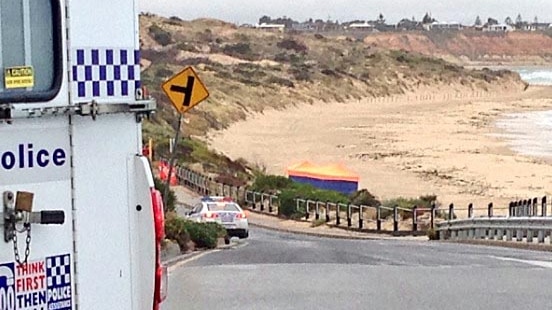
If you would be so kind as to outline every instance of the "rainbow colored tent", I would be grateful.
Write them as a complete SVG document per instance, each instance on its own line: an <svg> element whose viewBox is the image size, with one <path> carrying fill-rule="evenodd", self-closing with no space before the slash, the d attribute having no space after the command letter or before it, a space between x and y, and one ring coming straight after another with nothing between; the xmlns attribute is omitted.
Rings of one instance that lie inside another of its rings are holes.
<svg viewBox="0 0 552 310"><path fill-rule="evenodd" d="M332 190L347 194L349 194L358 190L358 186L359 176L355 173L349 170L344 166L340 164L335 164L318 166L308 162L305 162L288 167L287 172L288 178L296 182L310 184L321 189Z"/></svg>

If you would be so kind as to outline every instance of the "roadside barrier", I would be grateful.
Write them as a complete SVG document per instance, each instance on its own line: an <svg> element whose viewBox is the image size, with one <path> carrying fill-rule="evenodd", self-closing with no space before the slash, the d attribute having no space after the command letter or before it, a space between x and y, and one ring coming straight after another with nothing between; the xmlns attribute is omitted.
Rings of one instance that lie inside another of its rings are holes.
<svg viewBox="0 0 552 310"><path fill-rule="evenodd" d="M308 221L316 221L323 220L329 225L363 232L388 233L395 235L424 235L430 230L435 230L438 234L439 239L449 240L474 239L500 240L509 241L514 240L532 242L535 238L540 242L550 241L550 237L552 229L552 218L547 214L552 214L552 210L548 210L547 196L540 198L525 199L510 202L507 207L496 207L493 203L489 203L485 208L477 208L471 203L465 208L458 207L451 203L447 208L442 209L433 203L430 208L420 208L415 205L411 208L357 205L335 202L298 198L294 199L295 210L303 215L302 219ZM235 186L216 182L213 178L183 167L176 167L178 182L201 195L224 196L229 196L244 206L256 211L273 215L279 215L280 203L279 196L273 193L267 193L251 191L244 187ZM495 210L507 210L508 216L495 216ZM458 219L458 211L467 211L467 219Z"/></svg>
<svg viewBox="0 0 552 310"><path fill-rule="evenodd" d="M508 206L508 216L495 216L494 212L495 208L492 203L488 204L486 215L479 217L474 216L473 204L468 205L468 219L454 219L454 205L450 205L449 217L447 221L437 224L438 238L442 240L486 240L534 243L534 239L538 243L542 243L551 244L552 221L552 217L548 216L548 211L547 196L541 198L539 204L539 198L527 199L510 202Z"/></svg>

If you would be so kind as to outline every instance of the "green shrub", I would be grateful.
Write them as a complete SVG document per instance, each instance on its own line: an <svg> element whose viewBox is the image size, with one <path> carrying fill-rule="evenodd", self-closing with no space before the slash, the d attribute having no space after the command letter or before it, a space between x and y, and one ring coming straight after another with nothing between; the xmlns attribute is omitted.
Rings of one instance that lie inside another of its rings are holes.
<svg viewBox="0 0 552 310"><path fill-rule="evenodd" d="M431 228L427 230L427 235L430 241L431 240L439 240L439 235L437 231L435 229Z"/></svg>
<svg viewBox="0 0 552 310"><path fill-rule="evenodd" d="M254 60L254 56L252 52L252 50L249 43L237 43L235 44L231 44L224 46L222 52L227 55L238 58L243 59L250 60Z"/></svg>
<svg viewBox="0 0 552 310"><path fill-rule="evenodd" d="M383 206L389 208L393 208L396 206L402 209L412 210L414 206L421 208L430 208L432 203L436 202L437 196L433 195L425 195L418 198L407 198L401 197L388 200L383 202ZM404 219L412 218L413 213L408 211L400 210L399 209L399 213L402 217ZM383 209L381 212L381 217L386 218L393 215L393 211L391 210Z"/></svg>
<svg viewBox="0 0 552 310"><path fill-rule="evenodd" d="M304 214L304 210L296 210L297 205L295 200L297 197L295 191L291 190L283 190L279 196L280 204L278 210L279 215L293 219L295 215L299 215Z"/></svg>
<svg viewBox="0 0 552 310"><path fill-rule="evenodd" d="M289 62L290 60L290 56L286 53L284 52L280 52L282 53L279 53L274 56L274 60L278 62Z"/></svg>
<svg viewBox="0 0 552 310"><path fill-rule="evenodd" d="M307 51L308 49L306 45L302 43L292 39L285 39L280 42L277 43L277 47L288 50L292 50L298 53L303 53Z"/></svg>
<svg viewBox="0 0 552 310"><path fill-rule="evenodd" d="M370 193L367 189L363 189L361 190L356 192L351 195L351 204L358 205L362 205L376 207L382 204L381 203L381 202L375 198L375 196Z"/></svg>
<svg viewBox="0 0 552 310"><path fill-rule="evenodd" d="M295 86L295 84L291 81L288 79L278 77L274 76L270 76L266 81L266 83L271 84L275 84L281 86L290 88L294 88Z"/></svg>
<svg viewBox="0 0 552 310"><path fill-rule="evenodd" d="M157 68L156 72L156 76L160 78L166 78L170 77L175 73L169 69L165 67L159 67L161 68Z"/></svg>
<svg viewBox="0 0 552 310"><path fill-rule="evenodd" d="M166 238L175 241L179 246L182 253L188 251L188 244L191 239L189 234L186 228L186 220L178 217L174 215L170 216L167 216L165 223L165 230Z"/></svg>
<svg viewBox="0 0 552 310"><path fill-rule="evenodd" d="M218 238L223 237L226 233L223 227L216 223L198 223L189 221L185 221L184 225L189 233L191 240L195 243L196 247L200 248L204 248L211 249L216 248L218 243Z"/></svg>
<svg viewBox="0 0 552 310"><path fill-rule="evenodd" d="M176 195L173 190L169 189L167 199L163 198L166 204L164 205L164 209L165 213L170 212L174 212L176 209ZM167 183L162 181L158 178L154 178L155 188L160 191L162 195L165 195L165 190L167 186Z"/></svg>
<svg viewBox="0 0 552 310"><path fill-rule="evenodd" d="M288 73L292 75L297 81L310 82L312 81L312 77L313 73L309 67L307 66L294 66L288 69Z"/></svg>
<svg viewBox="0 0 552 310"><path fill-rule="evenodd" d="M279 196L280 200L279 215L287 217L291 217L295 214L303 215L306 211L301 204L297 210L297 205L296 198L315 200L326 202L327 201L338 203L348 203L349 201L348 197L338 192L318 189L308 184L304 184L293 182L291 186L282 190L281 194Z"/></svg>
<svg viewBox="0 0 552 310"><path fill-rule="evenodd" d="M193 52L194 53L199 52L199 51L196 46L187 42L181 42L176 45L176 48L183 51Z"/></svg>
<svg viewBox="0 0 552 310"><path fill-rule="evenodd" d="M259 175L255 180L251 188L253 191L264 192L271 192L291 187L293 183L293 181L287 178L282 176L268 175Z"/></svg>
<svg viewBox="0 0 552 310"><path fill-rule="evenodd" d="M153 25L149 27L149 31L153 38L156 42L163 46L165 46L172 43L172 38L171 33L163 29L154 23Z"/></svg>

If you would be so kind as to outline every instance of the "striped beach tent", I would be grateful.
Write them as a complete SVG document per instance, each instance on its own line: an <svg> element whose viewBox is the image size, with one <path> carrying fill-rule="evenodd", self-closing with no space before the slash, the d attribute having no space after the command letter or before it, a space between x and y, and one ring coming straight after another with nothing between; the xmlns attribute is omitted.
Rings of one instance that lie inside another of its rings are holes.
<svg viewBox="0 0 552 310"><path fill-rule="evenodd" d="M288 178L296 182L308 184L321 189L332 190L346 194L350 194L358 190L359 176L341 164L316 165L306 161L301 163L290 166L287 170L287 174Z"/></svg>

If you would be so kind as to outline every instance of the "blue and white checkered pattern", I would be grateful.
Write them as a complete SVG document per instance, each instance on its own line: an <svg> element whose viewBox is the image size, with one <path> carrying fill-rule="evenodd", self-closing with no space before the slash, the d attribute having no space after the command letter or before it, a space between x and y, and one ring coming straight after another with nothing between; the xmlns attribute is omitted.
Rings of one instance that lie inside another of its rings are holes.
<svg viewBox="0 0 552 310"><path fill-rule="evenodd" d="M117 97L134 97L136 89L140 88L140 51L131 49L88 48L86 49L75 49L73 52L72 87L73 99L78 100L98 98Z"/></svg>
<svg viewBox="0 0 552 310"><path fill-rule="evenodd" d="M46 258L46 266L47 284L48 288L54 288L66 286L71 284L71 265L70 258L69 254L60 256L50 257Z"/></svg>

